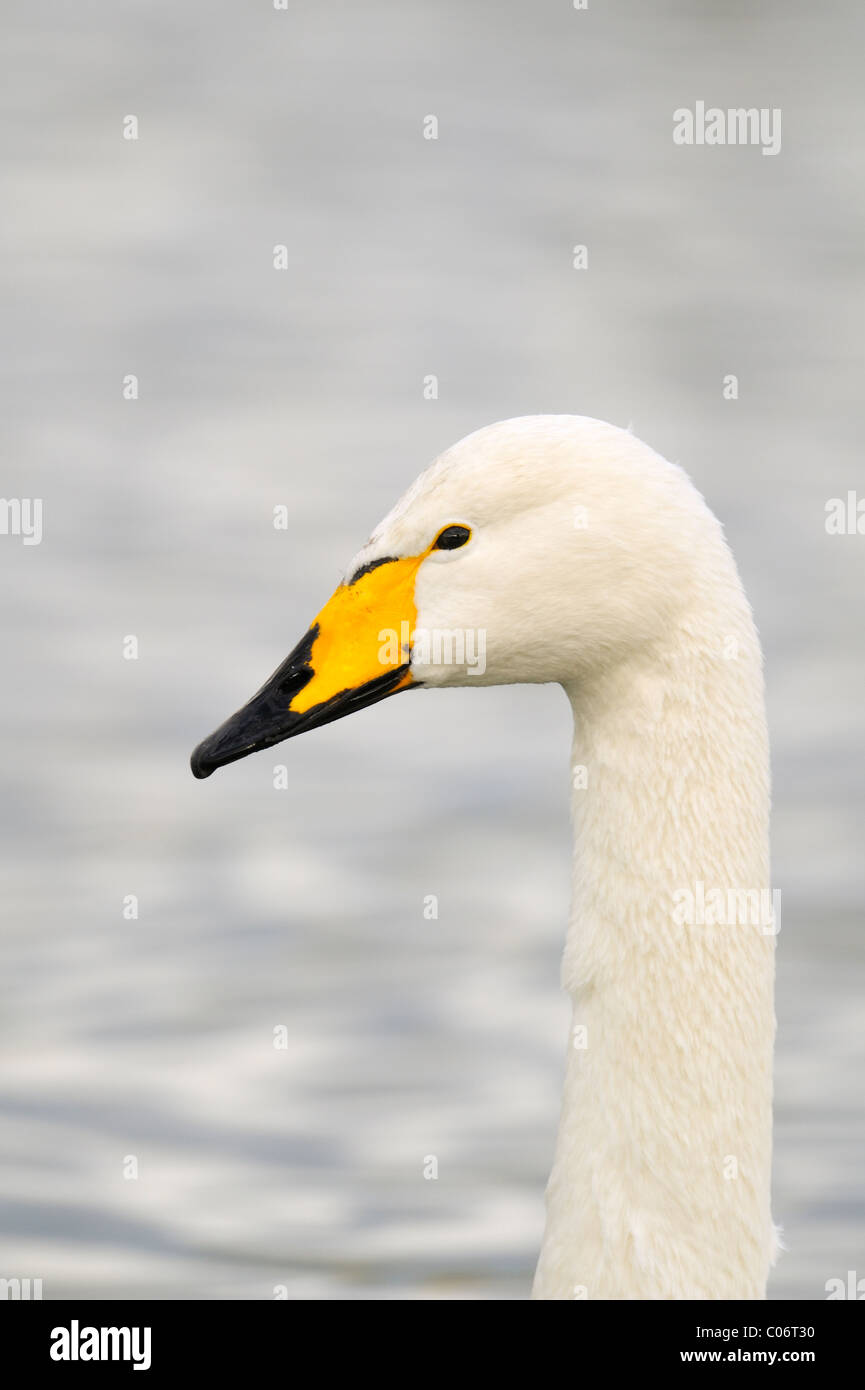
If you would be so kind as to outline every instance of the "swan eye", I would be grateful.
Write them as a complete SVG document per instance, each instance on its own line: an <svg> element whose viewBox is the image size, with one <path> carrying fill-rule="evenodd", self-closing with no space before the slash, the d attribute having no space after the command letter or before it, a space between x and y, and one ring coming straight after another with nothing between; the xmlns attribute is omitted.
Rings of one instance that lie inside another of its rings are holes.
<svg viewBox="0 0 865 1390"><path fill-rule="evenodd" d="M444 550L451 550L459 548L467 543L471 535L470 529L461 525L450 525L441 531L434 544L434 548Z"/></svg>

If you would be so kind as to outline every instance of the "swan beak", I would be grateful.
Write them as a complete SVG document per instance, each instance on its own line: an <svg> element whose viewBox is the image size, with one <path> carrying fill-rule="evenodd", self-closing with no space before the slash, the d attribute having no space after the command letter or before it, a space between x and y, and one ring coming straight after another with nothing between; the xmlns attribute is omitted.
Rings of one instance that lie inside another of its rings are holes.
<svg viewBox="0 0 865 1390"><path fill-rule="evenodd" d="M410 673L410 638L417 621L413 586L421 557L394 559L388 557L365 566L348 584L341 584L296 647L249 702L229 718L194 750L190 765L195 778L205 778L224 765L345 716L414 685Z"/></svg>

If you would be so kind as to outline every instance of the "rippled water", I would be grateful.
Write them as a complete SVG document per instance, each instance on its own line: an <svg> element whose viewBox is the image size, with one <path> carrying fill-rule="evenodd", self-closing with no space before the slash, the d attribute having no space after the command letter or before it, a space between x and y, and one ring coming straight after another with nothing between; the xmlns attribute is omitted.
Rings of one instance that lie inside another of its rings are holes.
<svg viewBox="0 0 865 1390"><path fill-rule="evenodd" d="M44 498L43 544L1 537L5 739L1 1275L43 1279L45 1296L272 1297L449 1298L525 1297L540 1236L568 1018L557 978L568 896L567 705L557 689L442 692L392 701L197 784L186 767L190 748L260 683L296 640L373 524L432 455L472 428L510 414L567 410L614 419L687 467L727 527L765 639L775 769L774 882L782 889L775 1208L789 1247L772 1281L776 1298L823 1298L826 1279L865 1268L862 1083L863 538L826 536L824 502L861 485L862 16L856 7L638 5L349 3L302 6L93 2L43 5L13 15L0 101L15 138L7 154L3 495ZM694 102L783 108L783 150L674 147L671 111ZM288 766L290 790L273 790L273 761ZM124 374L139 376L140 399L122 400ZM120 138L125 114L140 119L138 142ZM589 270L571 269L576 243L589 246ZM288 246L288 270L272 270L273 244ZM739 376L739 400L721 398L727 372ZM439 921L423 919L425 894L439 895ZM139 896L139 920L123 920L124 895ZM139 637L139 660L121 659L126 635ZM286 532L270 524L276 503L290 510ZM421 138L426 115L438 116L439 140ZM422 379L437 374L439 399L423 399ZM438 1156L439 1181L423 1179L428 1154Z"/></svg>

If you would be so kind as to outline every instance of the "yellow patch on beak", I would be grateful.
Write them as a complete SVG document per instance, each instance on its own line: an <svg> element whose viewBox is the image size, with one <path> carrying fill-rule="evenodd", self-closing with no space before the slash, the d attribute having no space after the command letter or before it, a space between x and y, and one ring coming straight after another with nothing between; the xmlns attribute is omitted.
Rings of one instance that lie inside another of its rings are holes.
<svg viewBox="0 0 865 1390"><path fill-rule="evenodd" d="M291 709L300 714L344 691L357 689L409 661L408 637L415 629L417 618L414 590L418 568L428 552L418 556L391 560L376 565L351 583L340 585L312 624L317 630L308 659L313 671L312 679L292 698ZM407 672L393 691L411 685L411 677Z"/></svg>
<svg viewBox="0 0 865 1390"><path fill-rule="evenodd" d="M351 582L338 588L299 643L256 694L196 748L190 761L195 777L207 778L219 767L364 708L414 685L409 670L411 636L416 627L415 578L429 550L420 555L401 559L381 558L360 569Z"/></svg>

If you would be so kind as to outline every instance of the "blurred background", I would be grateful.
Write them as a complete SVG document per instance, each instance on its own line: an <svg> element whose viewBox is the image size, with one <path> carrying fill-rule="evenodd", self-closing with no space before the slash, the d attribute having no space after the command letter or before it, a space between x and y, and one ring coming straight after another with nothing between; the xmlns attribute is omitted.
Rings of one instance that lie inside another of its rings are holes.
<svg viewBox="0 0 865 1390"><path fill-rule="evenodd" d="M43 543L0 536L4 730L0 1276L43 1279L43 1296L194 1298L362 1298L525 1298L541 1234L570 1015L557 980L569 899L568 706L558 688L457 691L391 701L196 783L187 769L191 748L256 689L300 636L371 529L428 460L465 433L501 417L547 411L596 415L626 426L687 469L725 524L765 641L775 784L773 884L782 890L774 1212L789 1245L771 1280L776 1299L824 1299L826 1279L865 1274L863 1177L863 537L826 535L825 503L865 484L862 465L863 11L855 4L595 2L577 12L568 0L300 4L43 0L9 7L0 105L6 132L2 495L44 499ZM696 103L783 109L782 149L674 146L672 112ZM439 896L439 920L424 919L425 895ZM574 245L588 246L588 269L572 268ZM722 397L725 375L738 376L738 400ZM139 139L122 138L126 116L138 117ZM126 375L138 377L138 400L123 399Z"/></svg>

